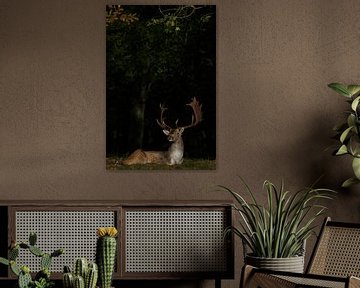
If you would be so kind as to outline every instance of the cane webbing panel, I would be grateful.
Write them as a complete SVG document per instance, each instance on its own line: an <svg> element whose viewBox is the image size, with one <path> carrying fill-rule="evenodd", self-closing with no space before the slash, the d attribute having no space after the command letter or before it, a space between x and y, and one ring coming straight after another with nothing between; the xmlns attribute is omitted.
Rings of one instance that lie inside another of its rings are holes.
<svg viewBox="0 0 360 288"><path fill-rule="evenodd" d="M305 278L293 276L278 276L280 275L276 276L297 285L293 287L320 287L325 288L323 287L330 288L344 288L346 287L345 282L345 278L342 282L338 281L327 280L318 278Z"/></svg>
<svg viewBox="0 0 360 288"><path fill-rule="evenodd" d="M320 242L312 265L309 272L315 274L337 276L353 276L360 277L360 228L342 227L338 227L326 226L323 232L323 235Z"/></svg>
<svg viewBox="0 0 360 288"><path fill-rule="evenodd" d="M37 236L37 246L45 252L50 253L57 249L62 248L66 251L64 254L53 259L50 269L53 272L62 272L64 264L72 267L75 258L84 257L91 261L95 261L96 241L96 230L98 227L115 226L115 211L16 211L16 241L19 242L23 241L28 243L29 232L36 232ZM21 249L17 262L28 265L31 271L39 271L40 267L40 258L33 255L29 252Z"/></svg>
<svg viewBox="0 0 360 288"><path fill-rule="evenodd" d="M226 217L224 211L206 210L137 210L125 212L125 272L143 272L147 273L160 272L219 272L226 271L227 267L225 246L223 238L223 234L226 224Z"/></svg>

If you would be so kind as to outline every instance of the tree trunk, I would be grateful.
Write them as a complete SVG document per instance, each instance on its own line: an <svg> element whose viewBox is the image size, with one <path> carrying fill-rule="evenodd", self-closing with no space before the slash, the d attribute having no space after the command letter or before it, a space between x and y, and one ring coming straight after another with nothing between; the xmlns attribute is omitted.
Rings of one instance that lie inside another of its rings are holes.
<svg viewBox="0 0 360 288"><path fill-rule="evenodd" d="M143 146L144 126L145 111L147 95L149 90L147 89L148 85L142 83L139 95L133 102L130 113L129 129L128 138L128 145L130 152Z"/></svg>

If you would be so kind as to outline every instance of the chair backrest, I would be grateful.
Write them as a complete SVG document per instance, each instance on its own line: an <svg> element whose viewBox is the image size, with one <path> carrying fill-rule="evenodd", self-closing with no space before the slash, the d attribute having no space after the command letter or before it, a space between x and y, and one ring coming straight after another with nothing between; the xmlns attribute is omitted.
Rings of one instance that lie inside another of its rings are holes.
<svg viewBox="0 0 360 288"><path fill-rule="evenodd" d="M307 273L322 275L337 276L353 276L360 277L360 223L347 223L331 221L331 218L326 218L321 230L319 237L312 255L307 269Z"/></svg>

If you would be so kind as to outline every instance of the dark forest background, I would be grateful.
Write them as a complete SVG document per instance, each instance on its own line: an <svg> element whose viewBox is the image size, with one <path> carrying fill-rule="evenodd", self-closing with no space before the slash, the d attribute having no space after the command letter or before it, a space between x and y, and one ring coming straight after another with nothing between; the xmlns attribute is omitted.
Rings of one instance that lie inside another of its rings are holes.
<svg viewBox="0 0 360 288"><path fill-rule="evenodd" d="M197 126L186 130L183 135L185 148L184 157L191 158L216 159L216 9L215 5L203 6L153 6L149 5L125 6L106 6L106 21L107 25L106 34L106 78L107 82L106 123L106 149L107 157L113 156L120 157L127 155L137 148L142 148L146 150L167 150L170 145L156 121L160 116L159 103L164 104L168 109L165 115L167 123L174 128L177 119L177 126L188 125L191 121L191 109L185 104L190 102L192 97L196 97L202 104L203 110L203 121Z"/></svg>

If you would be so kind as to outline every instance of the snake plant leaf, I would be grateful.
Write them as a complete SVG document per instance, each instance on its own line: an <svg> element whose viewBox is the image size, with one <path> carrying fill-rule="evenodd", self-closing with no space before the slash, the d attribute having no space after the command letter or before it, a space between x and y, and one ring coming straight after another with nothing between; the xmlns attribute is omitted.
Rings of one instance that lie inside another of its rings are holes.
<svg viewBox="0 0 360 288"><path fill-rule="evenodd" d="M349 85L348 84L347 89L351 96L353 96L359 93L360 91L360 85Z"/></svg>
<svg viewBox="0 0 360 288"><path fill-rule="evenodd" d="M353 159L352 166L354 173L355 177L360 180L360 158L354 157Z"/></svg>
<svg viewBox="0 0 360 288"><path fill-rule="evenodd" d="M347 148L346 145L342 145L338 150L335 155L343 155L349 153Z"/></svg>
<svg viewBox="0 0 360 288"><path fill-rule="evenodd" d="M356 97L352 102L351 107L353 111L357 111L356 110L359 104L360 98L360 96Z"/></svg>
<svg viewBox="0 0 360 288"><path fill-rule="evenodd" d="M339 83L331 83L327 85L329 86L328 87L332 89L341 95L347 97L347 98L351 98L351 94L346 85Z"/></svg>
<svg viewBox="0 0 360 288"><path fill-rule="evenodd" d="M350 131L352 130L353 126L351 126L349 127L343 131L340 137L341 144L342 142L343 144L346 139Z"/></svg>
<svg viewBox="0 0 360 288"><path fill-rule="evenodd" d="M360 180L355 177L353 177L348 179L342 183L342 187L347 188L353 185L358 184L360 183Z"/></svg>

